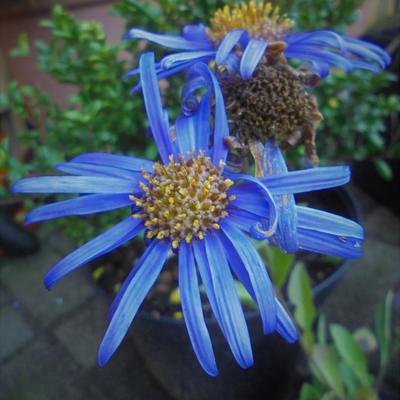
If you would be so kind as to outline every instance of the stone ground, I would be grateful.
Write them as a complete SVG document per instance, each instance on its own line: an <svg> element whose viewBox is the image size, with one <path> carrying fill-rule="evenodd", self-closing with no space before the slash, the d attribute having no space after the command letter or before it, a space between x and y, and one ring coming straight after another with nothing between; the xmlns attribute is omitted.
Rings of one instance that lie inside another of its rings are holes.
<svg viewBox="0 0 400 400"><path fill-rule="evenodd" d="M43 246L41 252L29 257L0 261L0 399L7 400L70 400L90 399L105 400L148 399L153 400L169 398L145 368L129 336L123 343L106 368L99 368L96 363L97 350L106 327L107 298L92 285L84 270L75 272L60 282L50 293L43 288L42 281L45 271L72 248L71 244L58 234L53 233L42 238ZM351 188L353 192L361 202L367 236L364 248L364 255L354 264L324 303L323 310L329 320L339 322L352 329L370 323L375 309L389 288L400 281L400 272L398 265L400 258L400 220L388 210L379 206L374 200L355 188Z"/></svg>

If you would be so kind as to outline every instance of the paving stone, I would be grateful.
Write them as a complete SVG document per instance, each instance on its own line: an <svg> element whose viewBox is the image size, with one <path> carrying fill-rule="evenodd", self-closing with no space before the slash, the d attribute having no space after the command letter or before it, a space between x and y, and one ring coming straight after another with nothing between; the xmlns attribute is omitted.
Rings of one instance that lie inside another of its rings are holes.
<svg viewBox="0 0 400 400"><path fill-rule="evenodd" d="M351 268L344 276L340 282L333 288L332 292L322 307L322 312L327 316L329 321L340 323L352 329L362 326L369 325L373 318L377 307L383 299L388 290L400 282L400 270L398 267L398 261L400 258L400 247L379 241L368 236L364 243L364 252L361 258L355 261Z"/></svg>
<svg viewBox="0 0 400 400"><path fill-rule="evenodd" d="M158 383L146 369L141 358L138 354L129 336L123 342L106 366L102 368L97 367L90 370L82 379L88 387L92 398L98 398L96 394L100 392L106 399L119 400L135 399L140 400L171 400L170 396L160 387Z"/></svg>
<svg viewBox="0 0 400 400"><path fill-rule="evenodd" d="M21 315L21 308L15 305L11 304L0 308L0 361L10 356L25 344L29 342L33 337L34 333L28 323L24 321L23 315Z"/></svg>
<svg viewBox="0 0 400 400"><path fill-rule="evenodd" d="M89 280L88 273L83 270L75 271L60 281L50 292L45 289L43 285L43 278L48 269L58 261L61 257L54 251L45 246L43 250L31 256L15 259L10 259L2 260L0 266L0 280L5 287L11 292L15 299L19 301L36 317L44 324L49 324L72 310L84 302L95 293L94 287L89 284Z"/></svg>
<svg viewBox="0 0 400 400"><path fill-rule="evenodd" d="M97 365L97 352L107 326L107 314L108 306L106 300L100 295L92 299L90 303L83 308L80 308L79 311L64 322L55 330L55 334L63 345L67 348L78 364L85 368L89 368Z"/></svg>
<svg viewBox="0 0 400 400"><path fill-rule="evenodd" d="M79 377L79 370L74 361L64 349L55 341L40 336L37 340L33 341L32 345L20 353L10 361L1 366L0 383L0 398L7 400L43 400L66 399L80 400L85 398L85 393L76 390L72 382Z"/></svg>
<svg viewBox="0 0 400 400"><path fill-rule="evenodd" d="M400 245L400 219L397 218L395 214L383 207L377 207L368 217L365 221L364 226L368 236L373 237L382 241L396 245Z"/></svg>

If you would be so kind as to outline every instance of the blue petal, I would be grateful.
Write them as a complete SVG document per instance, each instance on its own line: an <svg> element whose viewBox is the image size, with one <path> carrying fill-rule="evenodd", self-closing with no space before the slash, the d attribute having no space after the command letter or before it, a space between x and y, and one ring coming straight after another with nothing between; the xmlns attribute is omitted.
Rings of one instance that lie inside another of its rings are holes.
<svg viewBox="0 0 400 400"><path fill-rule="evenodd" d="M69 254L50 269L46 275L44 281L46 287L49 288L55 284L60 279L77 268L88 262L113 250L133 238L144 229L142 220L133 219L131 216L127 218L108 230L80 247Z"/></svg>
<svg viewBox="0 0 400 400"><path fill-rule="evenodd" d="M348 236L363 240L364 234L362 226L355 222L346 218L327 212L307 207L297 206L298 220L298 226L305 229L328 233L337 236Z"/></svg>
<svg viewBox="0 0 400 400"><path fill-rule="evenodd" d="M298 234L299 248L304 250L318 253L328 255L345 258L359 258L362 254L362 240L349 237L345 237L334 235L328 233L298 228Z"/></svg>
<svg viewBox="0 0 400 400"><path fill-rule="evenodd" d="M333 214L310 208L298 206L299 230L298 228L299 247L305 250L346 258L355 258L360 256L362 252L362 246L364 235L362 227L358 224L345 218Z"/></svg>
<svg viewBox="0 0 400 400"><path fill-rule="evenodd" d="M119 346L126 334L130 325L135 317L136 313L158 276L163 267L165 261L167 257L170 246L169 242L154 240L143 255L137 265L135 274L129 282L109 325L99 349L98 358L98 362L100 366L104 366Z"/></svg>
<svg viewBox="0 0 400 400"><path fill-rule="evenodd" d="M271 236L275 232L278 220L278 217L275 203L273 197L268 188L264 185L262 181L257 178L248 175L242 174L231 174L230 177L234 180L243 180L248 181L253 185L253 191L256 187L263 195L264 201L269 210L268 227L263 227L259 222L253 227L255 231L260 232L267 237Z"/></svg>
<svg viewBox="0 0 400 400"><path fill-rule="evenodd" d="M130 156L105 153L85 153L73 158L70 162L94 164L94 165L109 166L116 168L124 169L130 171L140 171L143 169L148 172L151 172L153 163L152 161L146 160L139 158Z"/></svg>
<svg viewBox="0 0 400 400"><path fill-rule="evenodd" d="M240 72L243 80L247 80L251 78L254 71L258 65L260 61L264 55L267 47L267 42L263 40L257 39L251 39L245 49L241 59L240 68Z"/></svg>
<svg viewBox="0 0 400 400"><path fill-rule="evenodd" d="M229 243L224 242L225 249L235 254L242 262L247 272L255 294L260 313L263 323L263 329L266 334L274 331L276 326L276 317L275 296L273 287L265 266L260 256L248 238L238 229L232 226L226 220L221 227L223 232Z"/></svg>
<svg viewBox="0 0 400 400"><path fill-rule="evenodd" d="M165 70L160 69L160 70L156 69L156 73L157 77L158 80L163 79L176 74L186 69L188 69L193 65L199 61L198 59L193 59L195 60L190 60L186 62L183 62L172 68ZM138 92L141 88L141 82L140 82L132 88L130 92L131 96L132 95Z"/></svg>
<svg viewBox="0 0 400 400"><path fill-rule="evenodd" d="M141 56L139 63L140 71L140 78L145 106L151 130L161 158L163 162L167 164L169 161L169 155L175 155L168 129L168 125L166 124L165 117L162 107L161 99L155 71L154 60L154 53L146 53Z"/></svg>
<svg viewBox="0 0 400 400"><path fill-rule="evenodd" d="M180 154L185 155L190 152L196 149L196 136L202 134L198 130L196 133L195 124L195 117L193 116L188 117L181 115L176 120L175 126L176 132L176 141L178 146L178 150Z"/></svg>
<svg viewBox="0 0 400 400"><path fill-rule="evenodd" d="M223 64L226 59L233 49L239 42L244 32L243 30L234 30L227 33L219 46L216 54L215 59L217 65Z"/></svg>
<svg viewBox="0 0 400 400"><path fill-rule="evenodd" d="M195 147L198 151L202 150L206 152L209 146L210 134L210 116L211 112L210 93L206 93L202 96L199 107L196 113L196 123L197 133L195 136L196 145Z"/></svg>
<svg viewBox="0 0 400 400"><path fill-rule="evenodd" d="M181 242L179 250L179 286L180 296L183 314L193 348L200 363L204 370L211 376L216 376L218 372L210 338L204 319L198 283L196 268L192 248L184 242Z"/></svg>
<svg viewBox="0 0 400 400"><path fill-rule="evenodd" d="M22 179L14 183L12 190L15 193L49 193L90 194L94 193L103 194L129 194L137 191L136 185L139 181L139 179L129 181L129 180L111 177L97 177L75 176L47 176L43 177L35 177Z"/></svg>
<svg viewBox="0 0 400 400"><path fill-rule="evenodd" d="M379 56L385 65L386 66L390 64L391 58L389 54L383 49L379 46L373 43L348 36L345 36L344 38L346 42L346 47L356 54L363 49L367 49L373 53Z"/></svg>
<svg viewBox="0 0 400 400"><path fill-rule="evenodd" d="M283 194L281 195L275 195L274 198L278 211L278 223L276 231L273 237L271 237L270 242L280 247L283 252L294 253L298 250L297 229L297 215L294 196L291 194ZM288 171L286 163L282 154L279 148L274 141L269 141L265 144L264 151L264 169L265 175L273 176L278 175L287 175Z"/></svg>
<svg viewBox="0 0 400 400"><path fill-rule="evenodd" d="M175 49L188 50L212 50L212 43L208 41L200 41L188 40L180 36L163 34L158 34L150 32L140 29L133 28L126 33L124 37L126 39L144 39L161 45L167 47Z"/></svg>
<svg viewBox="0 0 400 400"><path fill-rule="evenodd" d="M186 39L190 41L208 43L208 45L211 49L213 46L213 44L209 38L207 34L206 28L204 24L198 24L194 25L185 25L183 28L182 32L182 36Z"/></svg>
<svg viewBox="0 0 400 400"><path fill-rule="evenodd" d="M222 256L224 249L220 241L216 235L212 237L208 234L202 242L197 240L193 242L193 247L196 260L203 283L205 287L210 304L227 341L236 360L242 368L249 368L253 363L253 359L249 335L244 316L235 288L234 282L226 259Z"/></svg>
<svg viewBox="0 0 400 400"><path fill-rule="evenodd" d="M335 167L322 167L296 171L291 171L286 175L268 176L261 179L265 186L267 186L273 195L284 194L291 194L302 193L341 186L349 182L350 178L350 169L346 166L339 166Z"/></svg>
<svg viewBox="0 0 400 400"><path fill-rule="evenodd" d="M287 342L292 343L296 342L299 336L295 325L283 306L276 297L275 299L276 300L277 314L277 326L276 330Z"/></svg>
<svg viewBox="0 0 400 400"><path fill-rule="evenodd" d="M328 63L342 69L347 72L352 70L351 62L342 55L333 52L322 48L317 48L312 46L302 45L297 45L295 46L290 46L286 49L284 53L286 57L291 58L295 58L300 60L313 61L325 63Z"/></svg>
<svg viewBox="0 0 400 400"><path fill-rule="evenodd" d="M253 226L260 222L260 216L241 209L235 209L228 206L227 210L229 214L228 218L229 218L230 222L240 229L246 232L250 233ZM264 236L258 240L265 240Z"/></svg>
<svg viewBox="0 0 400 400"><path fill-rule="evenodd" d="M275 298L275 306L277 313L276 330L284 339L290 343L297 341L298 337L297 330L289 315L276 297ZM225 247L229 263L232 269L237 277L241 282L249 294L256 303L257 301L256 296L248 272L242 262L235 252L230 251L227 247Z"/></svg>
<svg viewBox="0 0 400 400"><path fill-rule="evenodd" d="M107 166L98 165L83 163L71 162L66 163L61 163L55 166L54 169L71 175L86 176L111 176L129 180L133 179L133 177L136 181L139 176L140 178L140 172L134 172L118 168Z"/></svg>
<svg viewBox="0 0 400 400"><path fill-rule="evenodd" d="M168 69L172 68L177 67L183 64L183 62L186 66L188 62L191 63L202 61L208 61L215 57L215 51L194 51L196 52L190 51L192 52L184 52L172 54L165 57L161 60L161 65L163 69Z"/></svg>
<svg viewBox="0 0 400 400"><path fill-rule="evenodd" d="M132 206L132 202L126 194L114 194L104 195L92 194L62 201L46 205L36 208L29 212L25 219L25 223L29 224L36 222L73 215L84 215L97 213L116 209L127 206Z"/></svg>
<svg viewBox="0 0 400 400"><path fill-rule="evenodd" d="M202 63L198 63L193 66L193 73L197 74L205 78L208 83L209 88L213 90L215 99L215 108L213 144L213 152L212 159L215 166L219 166L220 161L225 162L228 150L223 139L229 135L229 130L223 97L223 96L217 80L213 73L208 66Z"/></svg>

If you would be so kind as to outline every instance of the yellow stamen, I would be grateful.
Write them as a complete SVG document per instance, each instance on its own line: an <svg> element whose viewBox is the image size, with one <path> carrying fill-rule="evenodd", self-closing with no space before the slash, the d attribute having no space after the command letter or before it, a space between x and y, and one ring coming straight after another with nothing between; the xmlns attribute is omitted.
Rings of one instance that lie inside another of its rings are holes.
<svg viewBox="0 0 400 400"><path fill-rule="evenodd" d="M216 11L210 22L210 30L209 34L212 40L219 43L225 36L229 32L236 29L246 30L252 38L264 39L270 41L280 40L290 29L295 23L284 14L280 16L280 11L278 6L275 7L269 2L260 1L256 2L252 0L248 4L241 3L231 7L227 5L223 8Z"/></svg>

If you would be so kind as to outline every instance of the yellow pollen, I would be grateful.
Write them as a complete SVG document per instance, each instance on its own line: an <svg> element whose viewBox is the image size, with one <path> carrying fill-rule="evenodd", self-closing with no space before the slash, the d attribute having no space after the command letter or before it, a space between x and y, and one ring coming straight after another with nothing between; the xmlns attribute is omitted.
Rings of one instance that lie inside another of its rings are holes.
<svg viewBox="0 0 400 400"><path fill-rule="evenodd" d="M248 4L244 3L239 3L232 7L227 5L221 9L218 9L210 21L210 30L209 35L214 42L220 42L225 36L229 32L236 29L246 30L252 38L264 39L270 41L280 40L290 29L295 23L284 14L280 15L279 6L273 7L270 2L256 1L251 0Z"/></svg>
<svg viewBox="0 0 400 400"><path fill-rule="evenodd" d="M202 240L208 231L214 229L220 229L220 220L228 216L226 208L232 197L227 192L234 182L221 176L221 169L214 166L211 159L202 152L197 156L190 152L187 160L181 154L176 162L171 156L167 165L155 163L153 167L154 174L142 171L142 176L147 182L140 185L143 191L143 195L139 198L132 195L128 198L138 206L142 208L138 213L131 215L135 218L142 218L148 230L146 236L151 239L155 237L159 240L170 239L172 248L176 249L182 241L189 243L195 238Z"/></svg>

